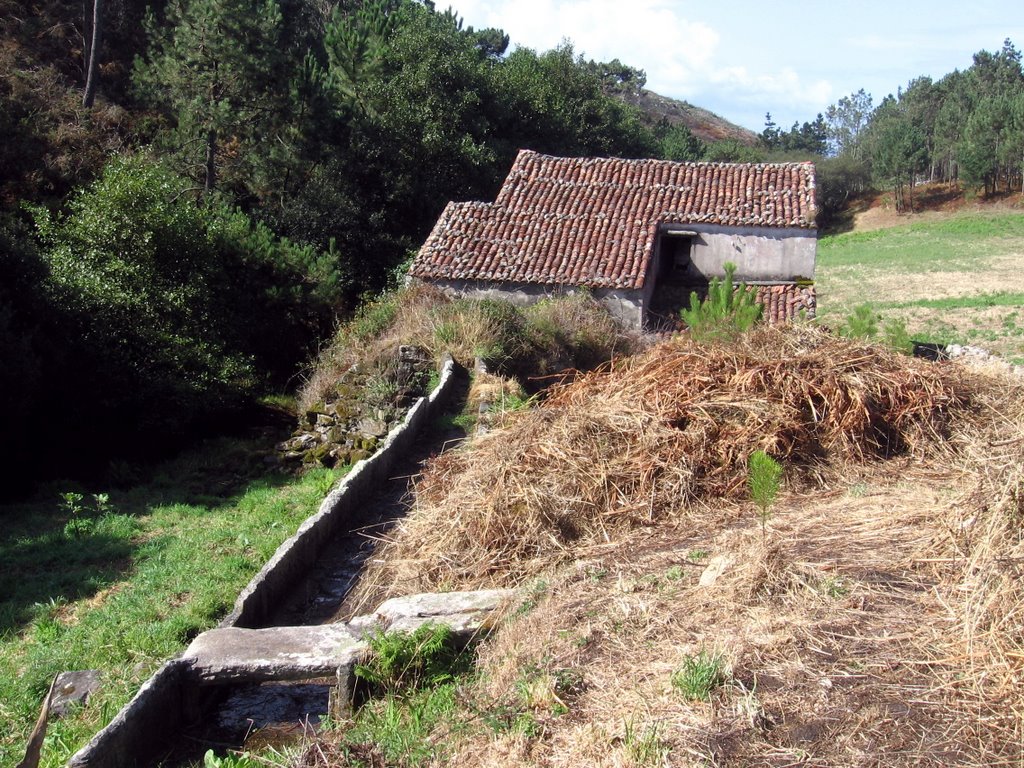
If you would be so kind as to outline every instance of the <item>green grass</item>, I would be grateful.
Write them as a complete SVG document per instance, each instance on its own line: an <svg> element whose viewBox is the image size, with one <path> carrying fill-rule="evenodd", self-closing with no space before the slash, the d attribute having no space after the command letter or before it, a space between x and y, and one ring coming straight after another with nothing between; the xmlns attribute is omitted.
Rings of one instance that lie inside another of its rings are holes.
<svg viewBox="0 0 1024 768"><path fill-rule="evenodd" d="M671 678L672 686L682 694L686 699L696 701L709 701L712 691L724 684L727 678L724 659L720 654L710 653L702 649L700 652L684 659L682 666L674 672Z"/></svg>
<svg viewBox="0 0 1024 768"><path fill-rule="evenodd" d="M92 520L84 534L65 533L67 510L61 507L59 493L69 489L54 487L31 502L0 507L5 530L0 546L0 721L0 766L18 763L52 676L64 670L98 669L103 671L103 688L84 709L49 725L42 766L60 766L116 713L164 660L179 652L198 633L214 625L231 607L239 591L279 546L318 505L339 473L316 469L300 479L268 473L252 443L217 439L156 470L146 481L124 489L108 489L110 512Z"/></svg>
<svg viewBox="0 0 1024 768"><path fill-rule="evenodd" d="M937 299L918 299L907 301L901 301L877 302L873 304L876 309L898 309L914 307L919 307L933 309L971 309L995 307L1012 307L1017 308L1024 307L1024 292L1004 292L986 293L968 296L952 297Z"/></svg>
<svg viewBox="0 0 1024 768"><path fill-rule="evenodd" d="M1004 210L958 214L945 219L931 218L896 227L824 237L819 241L817 269L818 317L833 328L843 325L859 306L867 306L877 317L878 325L902 321L913 339L942 343L963 343L983 346L1014 362L1024 361L1024 274L1019 267L1024 248L1024 213Z"/></svg>

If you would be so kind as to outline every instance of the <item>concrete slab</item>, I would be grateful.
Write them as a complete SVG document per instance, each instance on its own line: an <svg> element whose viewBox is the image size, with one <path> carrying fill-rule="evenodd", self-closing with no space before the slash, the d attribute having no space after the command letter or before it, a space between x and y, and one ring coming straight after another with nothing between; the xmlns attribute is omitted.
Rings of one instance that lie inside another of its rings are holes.
<svg viewBox="0 0 1024 768"><path fill-rule="evenodd" d="M224 628L211 630L198 636L183 655L182 660L190 665L192 675L199 685L224 685L241 681L250 682L298 680L337 676L339 668L350 667L366 650L366 643L360 640L342 623L318 626L296 627L279 627L262 629Z"/></svg>
<svg viewBox="0 0 1024 768"><path fill-rule="evenodd" d="M389 599L380 605L373 614L355 618L348 624L354 633L361 636L372 630L400 631L411 632L426 623L447 624L456 636L465 639L490 627L495 618L495 611L515 594L515 590L499 589L444 593L429 593Z"/></svg>

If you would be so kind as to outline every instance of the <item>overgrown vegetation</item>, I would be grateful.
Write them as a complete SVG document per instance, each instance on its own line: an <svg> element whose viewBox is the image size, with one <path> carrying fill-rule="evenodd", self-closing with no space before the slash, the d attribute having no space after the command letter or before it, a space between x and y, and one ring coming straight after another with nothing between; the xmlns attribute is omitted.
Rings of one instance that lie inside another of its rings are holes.
<svg viewBox="0 0 1024 768"><path fill-rule="evenodd" d="M20 760L42 700L54 675L64 670L99 669L104 684L85 707L50 723L42 765L52 768L59 766L111 719L162 662L179 652L198 633L213 626L230 608L239 591L277 548L317 506L338 474L327 470L312 470L300 479L266 474L261 448L248 441L219 439L156 468L149 480L122 485L100 494L55 489L32 503L0 507L6 532L0 545L0 706L6 725L0 733L0 765L14 765Z"/></svg>
<svg viewBox="0 0 1024 768"><path fill-rule="evenodd" d="M439 360L446 351L465 366L472 367L474 359L482 358L492 370L522 379L528 386L534 377L544 377L574 369L585 370L640 348L636 336L623 330L599 303L585 293L548 299L523 308L504 301L454 298L430 286L418 284L381 295L361 308L352 321L340 327L332 342L322 353L299 398L304 408L321 401L342 373L358 363L369 369L392 357L400 344L418 345Z"/></svg>

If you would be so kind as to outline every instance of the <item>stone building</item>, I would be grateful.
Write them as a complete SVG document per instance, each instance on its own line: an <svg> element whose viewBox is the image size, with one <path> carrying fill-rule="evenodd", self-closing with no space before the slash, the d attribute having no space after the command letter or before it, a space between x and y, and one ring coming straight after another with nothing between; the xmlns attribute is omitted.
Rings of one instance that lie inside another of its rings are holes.
<svg viewBox="0 0 1024 768"><path fill-rule="evenodd" d="M493 202L449 202L409 269L411 276L472 297L501 297L525 304L545 296L587 289L632 327L654 327L676 316L692 290L705 290L711 278L723 276L726 261L737 264L736 278L756 287L770 322L789 319L803 312L812 317L816 306L813 282L816 250L814 166L809 163L728 164L594 158L559 158L522 150Z"/></svg>

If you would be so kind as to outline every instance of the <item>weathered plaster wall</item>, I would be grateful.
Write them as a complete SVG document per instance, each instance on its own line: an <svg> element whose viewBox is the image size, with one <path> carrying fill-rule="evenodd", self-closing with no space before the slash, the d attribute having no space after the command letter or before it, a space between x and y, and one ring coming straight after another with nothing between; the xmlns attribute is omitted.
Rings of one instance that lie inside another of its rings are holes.
<svg viewBox="0 0 1024 768"><path fill-rule="evenodd" d="M724 276L724 264L731 261L737 265L736 277L745 281L786 282L798 279L813 279L814 275L817 242L816 231L796 228L781 229L716 227L705 225L683 225L667 228L694 232L690 254L693 270L691 277L695 280Z"/></svg>

